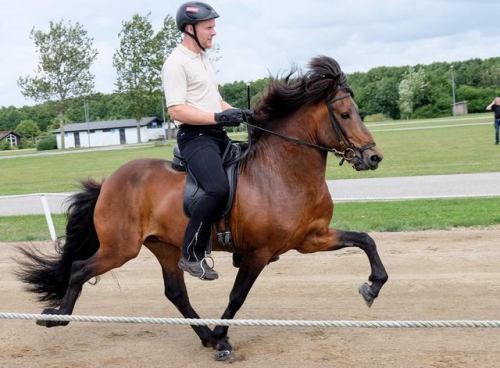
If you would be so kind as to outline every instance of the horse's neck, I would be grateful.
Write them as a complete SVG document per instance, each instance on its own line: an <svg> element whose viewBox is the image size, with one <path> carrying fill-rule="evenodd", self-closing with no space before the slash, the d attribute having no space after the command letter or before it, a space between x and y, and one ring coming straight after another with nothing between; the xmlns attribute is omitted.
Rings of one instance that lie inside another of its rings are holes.
<svg viewBox="0 0 500 368"><path fill-rule="evenodd" d="M271 135L267 135L259 140L254 148L254 153L247 162L245 166L245 170L250 170L253 175L263 175L276 179L280 178L285 182L295 185L297 180L303 180L312 186L319 185L324 185L325 180L326 160L327 157L325 153L310 147L291 142L279 137ZM289 135L293 137L297 136Z"/></svg>

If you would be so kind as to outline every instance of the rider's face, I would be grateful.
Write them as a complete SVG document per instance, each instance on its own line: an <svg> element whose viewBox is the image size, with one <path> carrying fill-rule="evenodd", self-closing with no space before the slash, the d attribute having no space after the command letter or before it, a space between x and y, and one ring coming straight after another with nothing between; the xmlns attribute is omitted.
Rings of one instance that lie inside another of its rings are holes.
<svg viewBox="0 0 500 368"><path fill-rule="evenodd" d="M203 21L196 24L196 32L200 43L204 48L208 49L213 46L213 39L216 34L215 27L215 19L211 19L209 20Z"/></svg>

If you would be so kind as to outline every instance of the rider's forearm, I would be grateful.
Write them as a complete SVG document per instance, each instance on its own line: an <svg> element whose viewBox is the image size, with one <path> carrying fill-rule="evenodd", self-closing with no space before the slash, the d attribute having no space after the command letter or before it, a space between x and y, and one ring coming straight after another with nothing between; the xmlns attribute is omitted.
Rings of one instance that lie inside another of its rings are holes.
<svg viewBox="0 0 500 368"><path fill-rule="evenodd" d="M214 113L201 110L193 106L185 104L180 105L175 105L168 108L168 112L171 118L176 121L183 123L195 125L200 125L215 124Z"/></svg>
<svg viewBox="0 0 500 368"><path fill-rule="evenodd" d="M221 100L221 107L223 111L228 109L233 108L230 104L223 100Z"/></svg>

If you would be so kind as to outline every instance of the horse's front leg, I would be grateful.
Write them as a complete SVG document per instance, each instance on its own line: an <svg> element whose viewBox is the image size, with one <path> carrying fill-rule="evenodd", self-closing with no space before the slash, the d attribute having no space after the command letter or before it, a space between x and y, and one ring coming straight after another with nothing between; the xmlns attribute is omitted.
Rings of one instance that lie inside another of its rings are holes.
<svg viewBox="0 0 500 368"><path fill-rule="evenodd" d="M190 303L184 279L183 271L180 270L177 265L181 255L180 249L166 243L149 241L145 244L157 258L162 267L164 283L164 291L165 295L177 308L185 318L196 319L200 318ZM191 325L192 328L198 336L205 347L215 347L215 342L212 341L211 330L206 326L201 326Z"/></svg>
<svg viewBox="0 0 500 368"><path fill-rule="evenodd" d="M269 262L272 255L251 253L243 255L237 276L231 292L228 305L221 318L224 319L232 319L236 314L243 304L249 292L257 278L263 269ZM216 360L227 360L231 357L233 349L227 337L228 330L228 326L216 326L212 333L213 340L217 341L216 346L217 351L215 355Z"/></svg>
<svg viewBox="0 0 500 368"><path fill-rule="evenodd" d="M367 233L361 232L354 232L331 229L325 231L316 232L305 241L297 250L303 253L312 253L320 251L329 251L336 250L348 247L357 247L363 250L368 257L371 268L371 273L369 277L370 284L365 282L359 289L360 293L369 307L370 307L375 299L378 295L382 287L388 279L387 273L377 251L375 242Z"/></svg>

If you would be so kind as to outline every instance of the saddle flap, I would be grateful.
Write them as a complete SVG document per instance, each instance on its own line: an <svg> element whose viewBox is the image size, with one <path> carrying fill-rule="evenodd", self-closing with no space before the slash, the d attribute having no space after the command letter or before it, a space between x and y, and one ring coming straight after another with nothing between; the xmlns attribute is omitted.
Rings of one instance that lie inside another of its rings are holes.
<svg viewBox="0 0 500 368"><path fill-rule="evenodd" d="M180 152L180 150L177 144L173 147L173 153L172 168L173 168L178 171L187 171L186 165L185 161Z"/></svg>
<svg viewBox="0 0 500 368"><path fill-rule="evenodd" d="M230 142L227 146L222 157L225 170L229 185L229 191L227 200L224 211L221 217L225 217L231 209L236 190L237 180L242 149L240 144L236 142ZM176 159L177 154L174 146L174 160L176 166L182 164L187 172L186 183L184 194L184 210L187 216L190 217L200 198L204 194L204 190L190 171L177 148L179 164ZM174 161L172 165L174 168Z"/></svg>

